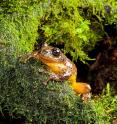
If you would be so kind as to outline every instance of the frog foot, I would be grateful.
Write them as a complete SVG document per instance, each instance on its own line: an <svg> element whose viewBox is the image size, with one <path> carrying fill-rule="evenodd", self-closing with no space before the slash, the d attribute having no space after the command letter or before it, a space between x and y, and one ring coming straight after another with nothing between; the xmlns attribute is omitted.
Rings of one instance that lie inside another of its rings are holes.
<svg viewBox="0 0 117 124"><path fill-rule="evenodd" d="M19 58L19 60L21 63L25 63L31 58L35 58L38 53L39 52L31 52L33 53L29 53L24 55Z"/></svg>
<svg viewBox="0 0 117 124"><path fill-rule="evenodd" d="M29 54L28 54L21 56L19 59L19 60L21 63L25 63L31 58Z"/></svg>
<svg viewBox="0 0 117 124"><path fill-rule="evenodd" d="M86 94L82 94L81 97L84 102L86 102L90 100L91 98L91 93L84 93Z"/></svg>

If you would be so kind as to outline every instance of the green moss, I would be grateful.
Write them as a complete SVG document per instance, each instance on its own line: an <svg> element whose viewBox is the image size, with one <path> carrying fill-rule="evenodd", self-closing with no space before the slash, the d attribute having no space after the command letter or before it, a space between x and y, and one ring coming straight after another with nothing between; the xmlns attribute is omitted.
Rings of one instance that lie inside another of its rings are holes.
<svg viewBox="0 0 117 124"><path fill-rule="evenodd" d="M116 108L117 101L117 97L115 96L111 96L111 93L109 88L109 92L107 88L107 93L105 94L100 95L98 98L99 99L92 99L92 104L94 111L95 111L98 118L98 120L99 124L106 124L104 123L108 124L112 123L113 124L117 122L114 122L114 118L116 118L117 116L117 106Z"/></svg>
<svg viewBox="0 0 117 124"><path fill-rule="evenodd" d="M66 53L70 53L74 60L76 61L78 57L81 61L85 62L86 59L89 59L87 52L93 48L95 44L100 38L105 35L109 35L104 30L104 26L110 24L116 24L116 13L117 9L116 4L117 4L116 0L112 1L113 0L103 0L99 2L98 0L94 1L88 0L72 0L68 1L58 0L54 1L54 0L49 1L45 0L44 1L32 0L24 0L26 1L20 0L12 0L10 1L2 1L1 3L0 14L1 12L0 21L1 19L0 26L0 40L4 42L9 42L12 46L12 50L15 55L15 56L19 56L21 54L32 50L35 43L37 39L39 42L44 41L50 43L63 44L64 46L64 52Z"/></svg>
<svg viewBox="0 0 117 124"><path fill-rule="evenodd" d="M15 54L13 55L17 57L19 56L23 53L34 50L33 49L34 45L38 36L38 31L37 33L39 23L39 19L41 15L40 16L39 10L39 6L34 3L30 3L31 1L29 2L29 4L27 0L26 2L17 0L18 1L11 1L9 2L5 1L2 3L1 10L1 14L2 12L0 19L0 42L2 42L9 45L11 48L10 50L11 54Z"/></svg>
<svg viewBox="0 0 117 124"><path fill-rule="evenodd" d="M106 95L102 95L99 99L92 98L92 100L86 103L83 103L81 99L74 92L70 87L68 82L61 82L49 81L47 86L46 87L43 83L48 77L50 75L43 70L43 65L35 60L30 60L25 64L21 63L18 59L14 58L14 56L9 55L9 51L8 47L3 49L0 53L0 106L0 110L3 114L7 112L11 118L21 118L22 116L26 118L28 123L43 124L51 123L52 124L59 124L63 123L76 124L78 123L83 124L102 124L104 123L109 124L112 120L112 118L116 116L117 109L116 108L116 104L117 100L116 97L112 97L110 93L109 87L108 86L106 91L107 91Z"/></svg>
<svg viewBox="0 0 117 124"><path fill-rule="evenodd" d="M0 73L0 102L1 112L7 111L12 118L19 118L23 116L26 117L27 121L31 123L41 123L39 124L45 123L45 124L49 123L54 124L66 123L75 124L78 122L82 124L86 124L93 123L96 121L96 117L95 113L92 108L89 104L84 104L81 99L77 96L75 94L73 90L72 90L67 82L58 82L50 81L46 87L43 83L47 78L49 76L43 72L39 71L42 66L34 60L30 61L25 64L20 63L19 61L14 59L13 56L9 56L5 54L1 53L1 58L0 64L1 68Z"/></svg>

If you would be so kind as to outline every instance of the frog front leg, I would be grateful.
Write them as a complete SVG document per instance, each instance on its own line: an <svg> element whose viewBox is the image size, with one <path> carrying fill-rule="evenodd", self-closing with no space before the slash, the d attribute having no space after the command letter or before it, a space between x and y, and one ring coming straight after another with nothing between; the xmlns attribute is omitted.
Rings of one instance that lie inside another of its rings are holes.
<svg viewBox="0 0 117 124"><path fill-rule="evenodd" d="M24 55L20 57L19 61L23 63L25 63L31 58L35 58L37 56L38 52L36 50L35 52L29 53Z"/></svg>
<svg viewBox="0 0 117 124"><path fill-rule="evenodd" d="M63 81L68 79L69 77L70 75L71 77L71 73L69 71L65 71L67 72L63 74L59 74L51 73L50 77L45 81L42 83L45 85L47 85L48 81L52 80L59 81Z"/></svg>
<svg viewBox="0 0 117 124"><path fill-rule="evenodd" d="M60 81L59 76L53 73L52 73L49 78L45 81L43 83L44 85L48 85L46 84L51 80L53 80Z"/></svg>

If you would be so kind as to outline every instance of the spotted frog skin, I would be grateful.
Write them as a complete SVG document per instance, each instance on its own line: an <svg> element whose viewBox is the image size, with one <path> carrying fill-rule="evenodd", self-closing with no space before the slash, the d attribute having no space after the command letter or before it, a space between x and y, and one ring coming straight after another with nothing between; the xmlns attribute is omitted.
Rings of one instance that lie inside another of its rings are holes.
<svg viewBox="0 0 117 124"><path fill-rule="evenodd" d="M55 80L59 81L68 80L70 84L74 91L78 94L84 94L84 96L87 96L88 93L90 93L91 87L86 83L76 82L77 73L77 69L74 63L65 56L58 48L47 45L49 44L44 44L40 49L40 50L35 51L27 55L26 59L24 60L28 60L30 58L34 58L40 61L46 65L47 65L48 68L51 74L49 79L45 82L45 84L50 80L52 79Z"/></svg>

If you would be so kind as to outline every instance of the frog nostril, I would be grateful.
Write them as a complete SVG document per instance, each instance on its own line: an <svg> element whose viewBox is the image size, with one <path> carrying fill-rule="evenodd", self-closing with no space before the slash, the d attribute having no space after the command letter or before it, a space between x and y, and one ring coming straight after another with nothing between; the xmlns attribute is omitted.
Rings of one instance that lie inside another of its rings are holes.
<svg viewBox="0 0 117 124"><path fill-rule="evenodd" d="M60 55L60 50L58 48L54 48L52 49L52 53L55 57L59 57Z"/></svg>
<svg viewBox="0 0 117 124"><path fill-rule="evenodd" d="M43 50L42 49L41 54L46 55L49 53L47 50Z"/></svg>

